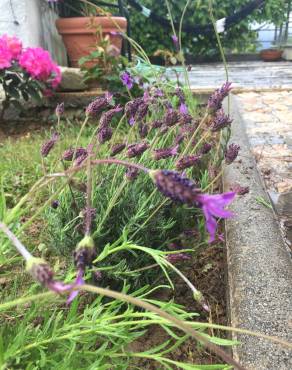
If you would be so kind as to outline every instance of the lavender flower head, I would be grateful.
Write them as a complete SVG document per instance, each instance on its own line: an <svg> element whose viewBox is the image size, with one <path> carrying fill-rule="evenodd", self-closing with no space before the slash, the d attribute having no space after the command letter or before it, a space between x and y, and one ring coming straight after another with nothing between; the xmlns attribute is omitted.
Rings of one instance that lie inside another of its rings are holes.
<svg viewBox="0 0 292 370"><path fill-rule="evenodd" d="M113 132L111 128L107 126L103 126L105 127L101 127L99 131L97 136L98 138L99 143L102 144L111 139Z"/></svg>
<svg viewBox="0 0 292 370"><path fill-rule="evenodd" d="M185 95L183 91L180 87L179 87L175 89L174 95L175 95L179 98L179 102L181 103L185 103L186 97L185 99Z"/></svg>
<svg viewBox="0 0 292 370"><path fill-rule="evenodd" d="M165 125L169 126L170 127L176 124L179 120L179 113L173 109L168 109L164 116L164 121Z"/></svg>
<svg viewBox="0 0 292 370"><path fill-rule="evenodd" d="M149 104L144 102L143 102L138 106L135 119L139 121L144 119L146 116L148 112Z"/></svg>
<svg viewBox="0 0 292 370"><path fill-rule="evenodd" d="M68 291L72 289L72 285L68 285L58 281L54 280L54 273L48 264L43 259L31 257L27 261L26 270L30 273L34 280L38 282L42 285L56 293L62 293Z"/></svg>
<svg viewBox="0 0 292 370"><path fill-rule="evenodd" d="M63 160L67 161L71 161L73 160L74 152L75 154L75 159L79 158L81 156L87 155L87 149L86 149L82 147L79 147L75 149L73 148L68 149L63 153L62 158Z"/></svg>
<svg viewBox="0 0 292 370"><path fill-rule="evenodd" d="M41 148L41 153L42 157L47 157L50 152L59 138L59 134L55 132L50 139L43 144Z"/></svg>
<svg viewBox="0 0 292 370"><path fill-rule="evenodd" d="M97 255L95 248L94 242L91 236L86 235L78 244L73 254L74 262L77 269L77 274L74 286L77 287L85 283L83 278L85 270L87 266L91 266L93 262ZM71 291L71 293L67 301L67 304L71 303L78 294L78 290Z"/></svg>
<svg viewBox="0 0 292 370"><path fill-rule="evenodd" d="M184 203L193 206L202 208L205 217L207 230L210 235L209 243L214 240L217 226L217 223L215 217L225 218L229 218L233 216L233 213L224 209L234 198L235 194L234 192L212 195L206 194L202 194L195 183L191 180L185 177L181 176L178 172L166 170L153 170L149 172L150 177L152 178L158 189L162 194L176 202Z"/></svg>
<svg viewBox="0 0 292 370"><path fill-rule="evenodd" d="M139 107L139 105L143 103L143 98L140 97L126 103L125 108L125 113L128 119L131 120L130 125L133 125L135 122L135 116Z"/></svg>
<svg viewBox="0 0 292 370"><path fill-rule="evenodd" d="M179 146L177 144L176 146L168 148L159 149L155 149L153 152L153 159L156 160L164 159L169 157L174 156L178 154L178 150Z"/></svg>
<svg viewBox="0 0 292 370"><path fill-rule="evenodd" d="M197 164L201 157L200 156L192 155L188 155L190 156L185 156L178 160L178 161L176 164L176 169L180 171L185 170L183 169L189 168Z"/></svg>
<svg viewBox="0 0 292 370"><path fill-rule="evenodd" d="M216 113L213 121L211 127L211 131L215 132L220 130L224 128L225 127L230 126L233 120L231 119L229 115L225 115L225 114L222 108L216 112Z"/></svg>
<svg viewBox="0 0 292 370"><path fill-rule="evenodd" d="M127 89L131 90L133 88L134 84L134 80L130 73L126 71L125 71L121 74L120 78L123 84L123 85L127 87Z"/></svg>
<svg viewBox="0 0 292 370"><path fill-rule="evenodd" d="M128 145L127 150L127 156L130 158L132 158L140 155L149 148L149 144L145 142L140 142L142 143L132 144Z"/></svg>
<svg viewBox="0 0 292 370"><path fill-rule="evenodd" d="M168 254L166 258L167 261L171 263L175 263L180 262L187 260L190 260L191 257L184 253L174 253L172 254Z"/></svg>
<svg viewBox="0 0 292 370"><path fill-rule="evenodd" d="M55 113L57 117L61 117L64 113L64 102L63 102L59 104L57 104L55 111Z"/></svg>
<svg viewBox="0 0 292 370"><path fill-rule="evenodd" d="M215 113L218 109L221 109L223 100L229 93L231 89L231 83L226 81L220 89L215 90L211 96L209 97L207 105L208 112L211 114Z"/></svg>
<svg viewBox="0 0 292 370"><path fill-rule="evenodd" d="M119 105L114 108L109 110L106 112L102 113L100 120L100 125L101 127L110 125L111 121L115 115L123 110L123 108Z"/></svg>
<svg viewBox="0 0 292 370"><path fill-rule="evenodd" d="M237 158L240 148L240 146L236 144L230 144L228 148L226 149L225 154L225 160L226 164L230 164Z"/></svg>
<svg viewBox="0 0 292 370"><path fill-rule="evenodd" d="M197 205L196 197L200 192L197 185L191 180L185 177L181 176L178 172L167 170L153 170L149 172L149 173L159 191L169 198L176 202L184 203L190 205Z"/></svg>
<svg viewBox="0 0 292 370"><path fill-rule="evenodd" d="M193 117L188 113L182 113L180 112L179 122L179 126L180 124L181 126L191 124L193 121Z"/></svg>
<svg viewBox="0 0 292 370"><path fill-rule="evenodd" d="M112 98L112 95L110 94L106 94L106 95L102 97L98 97L88 105L85 111L86 116L90 116L94 117L96 116L103 110L109 106Z"/></svg>
<svg viewBox="0 0 292 370"><path fill-rule="evenodd" d="M94 242L91 236L87 235L78 243L78 244L73 254L74 262L75 266L79 269L85 270L86 267L91 265L97 255L95 247Z"/></svg>
<svg viewBox="0 0 292 370"><path fill-rule="evenodd" d="M114 156L118 154L125 149L126 145L125 143L118 143L114 145L111 150L111 156Z"/></svg>

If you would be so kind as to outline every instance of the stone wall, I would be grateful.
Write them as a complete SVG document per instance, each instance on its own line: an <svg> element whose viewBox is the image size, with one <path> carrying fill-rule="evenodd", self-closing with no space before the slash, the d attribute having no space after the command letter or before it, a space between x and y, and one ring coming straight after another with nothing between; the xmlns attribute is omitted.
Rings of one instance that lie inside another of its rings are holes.
<svg viewBox="0 0 292 370"><path fill-rule="evenodd" d="M5 33L9 35L15 35L22 40L24 46L30 47L35 47L39 46L49 50L54 60L55 60L61 65L67 65L67 59L65 49L61 39L55 27L55 20L57 16L52 9L49 8L46 0L0 0L0 35Z"/></svg>

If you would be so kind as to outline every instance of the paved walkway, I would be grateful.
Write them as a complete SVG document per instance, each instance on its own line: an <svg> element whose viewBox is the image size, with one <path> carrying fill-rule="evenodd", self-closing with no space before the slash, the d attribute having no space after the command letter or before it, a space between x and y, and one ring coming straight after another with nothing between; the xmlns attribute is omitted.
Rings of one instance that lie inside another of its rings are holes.
<svg viewBox="0 0 292 370"><path fill-rule="evenodd" d="M252 61L248 62L228 62L229 78L233 83L234 87L245 90L266 89L284 89L282 88L292 89L292 62L283 61L275 62ZM192 88L198 90L211 90L221 85L226 80L224 65L221 63L214 63L210 64L204 64L194 65L189 73L189 76ZM171 77L175 77L173 73Z"/></svg>
<svg viewBox="0 0 292 370"><path fill-rule="evenodd" d="M249 92L236 94L235 97L240 114L245 123L247 133L252 152L254 155L259 170L265 183L268 192L276 210L280 217L282 226L287 238L288 243L292 246L292 91L282 91L280 92Z"/></svg>

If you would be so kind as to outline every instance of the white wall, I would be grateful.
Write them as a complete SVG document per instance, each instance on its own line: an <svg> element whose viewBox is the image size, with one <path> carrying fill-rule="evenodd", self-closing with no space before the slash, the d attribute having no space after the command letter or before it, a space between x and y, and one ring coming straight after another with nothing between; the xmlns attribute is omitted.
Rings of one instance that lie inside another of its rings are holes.
<svg viewBox="0 0 292 370"><path fill-rule="evenodd" d="M0 35L5 33L9 35L15 35L22 40L24 46L29 47L29 46L34 47L39 46L49 50L54 60L58 62L61 65L67 65L67 60L65 50L61 39L55 27L56 14L49 8L46 0L0 0Z"/></svg>

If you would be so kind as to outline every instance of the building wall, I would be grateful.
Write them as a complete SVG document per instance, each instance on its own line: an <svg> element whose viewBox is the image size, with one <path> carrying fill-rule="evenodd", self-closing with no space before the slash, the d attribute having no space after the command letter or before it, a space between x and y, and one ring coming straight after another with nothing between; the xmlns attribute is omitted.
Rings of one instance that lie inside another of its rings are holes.
<svg viewBox="0 0 292 370"><path fill-rule="evenodd" d="M29 47L42 47L50 52L54 60L55 60L61 65L67 65L67 59L65 49L61 39L55 27L55 21L57 16L49 7L46 0L0 0L0 35L5 33L9 35L15 35L22 40L24 46Z"/></svg>

